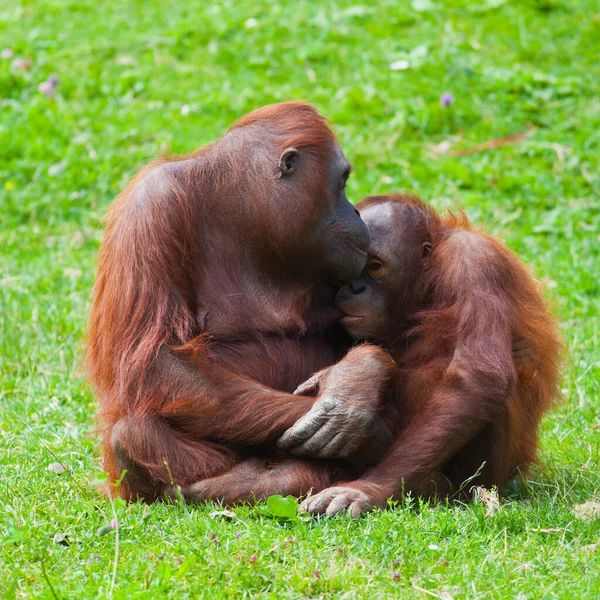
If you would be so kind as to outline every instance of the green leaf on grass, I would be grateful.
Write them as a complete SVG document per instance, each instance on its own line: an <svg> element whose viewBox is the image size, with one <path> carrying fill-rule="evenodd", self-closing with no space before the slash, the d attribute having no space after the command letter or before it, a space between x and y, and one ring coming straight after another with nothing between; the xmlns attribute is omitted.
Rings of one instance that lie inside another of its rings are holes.
<svg viewBox="0 0 600 600"><path fill-rule="evenodd" d="M272 495L267 500L267 510L275 518L287 520L297 520L298 502L293 496L284 497L280 495Z"/></svg>
<svg viewBox="0 0 600 600"><path fill-rule="evenodd" d="M3 545L19 544L25 542L29 539L29 527L27 526L19 527L13 524L9 524L7 528L8 534L2 541Z"/></svg>

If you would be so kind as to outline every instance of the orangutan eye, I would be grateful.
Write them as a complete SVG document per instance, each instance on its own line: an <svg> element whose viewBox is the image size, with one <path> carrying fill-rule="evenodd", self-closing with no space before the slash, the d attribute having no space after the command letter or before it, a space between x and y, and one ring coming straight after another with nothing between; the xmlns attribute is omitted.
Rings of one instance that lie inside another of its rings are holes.
<svg viewBox="0 0 600 600"><path fill-rule="evenodd" d="M342 173L340 181L340 187L343 189L346 185L351 173L351 169L350 168L346 168Z"/></svg>
<svg viewBox="0 0 600 600"><path fill-rule="evenodd" d="M381 272L383 268L383 264L380 262L376 261L372 261L367 267L368 272L371 274L376 274Z"/></svg>

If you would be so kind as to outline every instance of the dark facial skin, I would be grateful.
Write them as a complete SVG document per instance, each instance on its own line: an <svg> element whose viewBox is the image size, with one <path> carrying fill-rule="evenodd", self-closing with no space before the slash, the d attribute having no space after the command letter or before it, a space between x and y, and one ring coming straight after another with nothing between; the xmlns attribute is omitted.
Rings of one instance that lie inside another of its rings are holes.
<svg viewBox="0 0 600 600"><path fill-rule="evenodd" d="M350 202L346 195L346 184L350 175L351 167L336 143L330 154L325 177L327 200L325 209L319 221L311 224L310 229L303 233L303 243L307 250L304 267L310 269L309 263L315 262L319 270L324 270L326 275L330 280L345 283L359 276L365 266L370 239L369 232L358 211ZM302 153L293 149L287 149L280 158L281 178L293 181L310 175L316 167L311 159L306 160Z"/></svg>
<svg viewBox="0 0 600 600"><path fill-rule="evenodd" d="M368 206L360 212L371 233L371 245L368 252L367 264L361 276L340 289L336 297L336 304L345 314L341 321L346 330L353 338L381 343L393 343L397 337L408 313L422 299L421 287L426 259L431 249L431 243L422 216L410 206L397 203L385 203Z"/></svg>
<svg viewBox="0 0 600 600"><path fill-rule="evenodd" d="M351 204L346 195L346 186L351 170L350 164L345 159L339 147L333 166L330 171L333 210L327 227L330 233L327 237L325 246L323 250L323 257L330 267L332 273L342 282L350 281L359 275L365 267L370 239L369 230L360 215L358 210Z"/></svg>

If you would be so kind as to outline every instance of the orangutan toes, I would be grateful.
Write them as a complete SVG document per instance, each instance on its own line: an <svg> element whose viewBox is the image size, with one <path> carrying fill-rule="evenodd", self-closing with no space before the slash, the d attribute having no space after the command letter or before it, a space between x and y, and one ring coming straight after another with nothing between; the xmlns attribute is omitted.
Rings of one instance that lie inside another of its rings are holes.
<svg viewBox="0 0 600 600"><path fill-rule="evenodd" d="M376 508L376 504L370 496L363 491L353 488L340 486L328 488L317 494L309 497L304 500L299 507L300 511L308 512L314 515L325 515L330 516L345 512L354 518L358 518L362 513L369 512Z"/></svg>

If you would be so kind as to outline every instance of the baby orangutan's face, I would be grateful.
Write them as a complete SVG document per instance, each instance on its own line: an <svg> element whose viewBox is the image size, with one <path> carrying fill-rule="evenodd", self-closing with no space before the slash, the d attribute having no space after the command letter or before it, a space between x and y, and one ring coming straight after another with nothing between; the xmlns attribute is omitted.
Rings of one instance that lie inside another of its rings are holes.
<svg viewBox="0 0 600 600"><path fill-rule="evenodd" d="M367 265L360 278L341 288L337 294L335 303L345 313L341 322L352 338L382 343L393 342L405 328L407 316L421 300L421 287L424 271L423 259L431 249L426 226L420 214L412 206L396 202L367 205L360 213L371 233L371 246L368 252Z"/></svg>

